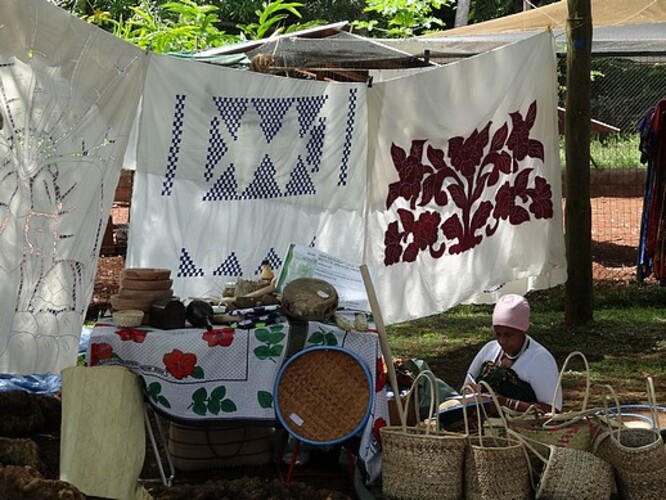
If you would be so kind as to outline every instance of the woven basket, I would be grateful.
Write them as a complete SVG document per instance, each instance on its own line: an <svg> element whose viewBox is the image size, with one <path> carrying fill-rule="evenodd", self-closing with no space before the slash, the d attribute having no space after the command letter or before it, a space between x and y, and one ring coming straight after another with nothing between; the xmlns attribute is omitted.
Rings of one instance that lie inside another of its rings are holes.
<svg viewBox="0 0 666 500"><path fill-rule="evenodd" d="M530 480L531 472L526 448L522 442L512 437L483 436L482 414L487 418L485 405L478 405L477 419L479 435L470 437L470 443L465 459L465 498L473 500L522 499L532 499L532 486ZM500 419L508 436L509 430L503 411L492 388L486 382L482 381L478 384L484 392L488 392L491 396Z"/></svg>
<svg viewBox="0 0 666 500"><path fill-rule="evenodd" d="M582 500L610 499L614 484L614 474L612 466L607 462L590 452L576 449L551 445L547 447L548 453L544 455L532 445L539 444L525 438L522 434L509 431L517 439L522 442L533 455L545 465L540 475L538 483L535 487L535 499L562 500L576 499Z"/></svg>
<svg viewBox="0 0 666 500"><path fill-rule="evenodd" d="M561 369L552 402L550 416L539 415L538 412L529 410L519 414L507 412L508 427L535 442L537 447L542 455L549 454L548 445L571 448L579 450L590 451L594 438L599 430L599 425L595 415L596 410L587 408L590 391L590 374L589 365L583 353L575 351L568 355L563 364ZM575 357L579 357L584 361L586 377L586 387L580 410L558 413L555 404L558 391L561 387L562 379L570 360Z"/></svg>
<svg viewBox="0 0 666 500"><path fill-rule="evenodd" d="M384 427L379 430L382 444L382 490L384 495L391 498L407 500L434 499L459 499L463 497L463 472L465 452L468 441L468 435L439 430L439 422L437 418L431 419L436 423L433 430L430 425L422 427L407 427L405 414L400 414L402 425ZM430 416L434 414L439 404L436 378L429 370L423 370L416 377L407 396L405 408L410 408L411 395L416 394L419 380L423 378L429 381L430 395ZM412 405L418 411L419 405Z"/></svg>
<svg viewBox="0 0 666 500"><path fill-rule="evenodd" d="M274 392L275 398L275 410L279 420L289 433L299 440L316 445L336 444L346 440L360 431L367 421L373 403L374 391L374 384L368 369L360 358L352 352L339 347L325 346L308 348L295 354L281 368L276 379Z"/></svg>
<svg viewBox="0 0 666 500"><path fill-rule="evenodd" d="M261 465L269 464L272 459L272 437L274 431L273 427L250 426L239 423L222 424L202 427L189 426L171 422L169 428L168 450L173 459L174 466L181 470L197 470L224 467L231 467Z"/></svg>
<svg viewBox="0 0 666 500"><path fill-rule="evenodd" d="M596 450L597 455L611 463L615 470L618 481L619 492L622 498L633 499L663 498L666 491L666 448L658 430L643 428L625 428L621 423L622 415L617 413L612 416L620 420L620 426L614 429L610 427L604 438L598 442ZM648 397L650 406L655 407L654 387L651 378L648 378ZM612 421L609 413L606 399L604 399L604 409L608 422ZM617 406L621 406L611 386L607 386L616 400Z"/></svg>

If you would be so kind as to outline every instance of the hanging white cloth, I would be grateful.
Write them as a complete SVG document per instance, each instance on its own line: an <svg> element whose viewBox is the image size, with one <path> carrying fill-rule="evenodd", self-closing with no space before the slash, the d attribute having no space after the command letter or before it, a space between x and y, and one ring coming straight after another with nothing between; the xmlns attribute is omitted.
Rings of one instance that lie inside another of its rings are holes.
<svg viewBox="0 0 666 500"><path fill-rule="evenodd" d="M467 301L490 302L506 292L523 293L530 289L551 287L566 281L566 259L562 224L561 185L556 109L557 101L555 50L551 33L545 33L450 65L375 84L368 92L369 120L369 187L365 253L365 263L377 269L376 290L386 324L427 316Z"/></svg>
<svg viewBox="0 0 666 500"><path fill-rule="evenodd" d="M226 281L257 277L262 261L267 259L276 270L290 243L313 246L338 257L360 262L362 251L363 212L366 186L366 85L300 80L225 68L162 55L151 56L139 128L137 160L126 266L163 267L173 269L174 291L179 297L219 296Z"/></svg>
<svg viewBox="0 0 666 500"><path fill-rule="evenodd" d="M62 368L75 364L84 315L92 294L100 245L108 219L130 129L142 90L146 55L141 50L43 0L6 0L0 3L0 153L0 372L24 374L59 372Z"/></svg>

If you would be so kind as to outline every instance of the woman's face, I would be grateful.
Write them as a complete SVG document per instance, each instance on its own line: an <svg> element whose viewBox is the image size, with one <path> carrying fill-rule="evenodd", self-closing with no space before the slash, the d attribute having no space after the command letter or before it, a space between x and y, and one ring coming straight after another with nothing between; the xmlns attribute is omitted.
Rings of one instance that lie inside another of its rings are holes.
<svg viewBox="0 0 666 500"><path fill-rule="evenodd" d="M518 354L523 345L525 337L525 332L509 327L497 325L493 327L497 340L505 353L511 356Z"/></svg>

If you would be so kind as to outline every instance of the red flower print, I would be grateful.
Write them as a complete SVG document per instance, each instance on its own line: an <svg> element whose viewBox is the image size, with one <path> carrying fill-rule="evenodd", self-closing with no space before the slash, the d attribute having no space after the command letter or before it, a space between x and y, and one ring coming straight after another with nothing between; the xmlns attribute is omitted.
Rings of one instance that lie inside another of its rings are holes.
<svg viewBox="0 0 666 500"><path fill-rule="evenodd" d="M380 449L381 449L381 440L379 430L383 427L387 426L387 425L386 421L382 418L380 417L375 420L372 430L372 435L374 439L378 444Z"/></svg>
<svg viewBox="0 0 666 500"><path fill-rule="evenodd" d="M202 335L202 339L207 342L209 347L219 346L226 347L230 346L234 339L234 335L235 331L231 328L224 328L220 329L214 329L206 332Z"/></svg>
<svg viewBox="0 0 666 500"><path fill-rule="evenodd" d="M513 127L512 131L506 144L509 150L513 152L514 165L517 169L517 162L521 161L527 156L544 160L544 153L543 144L539 141L529 138L529 133L535 122L537 113L537 105L535 100L530 106L524 120L519 112L510 113Z"/></svg>
<svg viewBox="0 0 666 500"><path fill-rule="evenodd" d="M424 250L438 241L438 231L441 220L441 215L436 212L426 211L420 215L416 223L414 232L413 232L415 240L420 250Z"/></svg>
<svg viewBox="0 0 666 500"><path fill-rule="evenodd" d="M116 332L120 337L122 341L126 341L131 340L137 343L143 343L147 334L147 332L143 330L130 328L127 328L116 331Z"/></svg>
<svg viewBox="0 0 666 500"><path fill-rule="evenodd" d="M416 205L416 201L421 191L421 183L425 174L432 171L431 167L424 165L421 161L423 153L424 140L413 140L411 146L409 155L401 148L393 144L391 148L391 154L395 168L399 175L399 181L390 184L386 205L388 209L397 198L402 197L410 203L410 208L414 209Z"/></svg>
<svg viewBox="0 0 666 500"><path fill-rule="evenodd" d="M508 114L508 118L491 133L491 121L480 130L475 128L469 136L449 137L446 151L428 144L428 140L412 139L409 153L396 144L391 145L391 156L400 181L388 184L387 210L398 197L409 201L409 207L395 209L396 220L389 222L384 235L384 265L389 266L394 264L416 262L421 252L428 252L433 259L440 259L444 254L457 255L480 245L484 237L492 237L504 220L514 226L535 219L553 218L552 188L546 179L536 176L534 163L521 164L526 157L544 161L545 156L543 143L529 137L537 118L537 102L533 101L524 114L519 110Z"/></svg>
<svg viewBox="0 0 666 500"><path fill-rule="evenodd" d="M401 241L403 236L400 232L398 222L395 221L390 223L384 237L385 251L384 263L388 266L389 265L399 262L402 254L402 250Z"/></svg>
<svg viewBox="0 0 666 500"><path fill-rule="evenodd" d="M505 182L497 192L495 200L495 207L492 215L497 219L507 219L512 209L515 205L515 196L513 192L513 189L508 182Z"/></svg>
<svg viewBox="0 0 666 500"><path fill-rule="evenodd" d="M489 140L489 133L490 123L488 123L484 129L480 132L476 129L467 140L460 136L449 139L449 148L448 155L454 168L460 172L464 177L469 178L473 177L484 155L484 150Z"/></svg>
<svg viewBox="0 0 666 500"><path fill-rule="evenodd" d="M94 366L101 362L100 361L112 358L113 354L113 349L111 345L107 343L92 343L91 346L91 357L90 366Z"/></svg>
<svg viewBox="0 0 666 500"><path fill-rule="evenodd" d="M383 359L381 357L377 359L376 366L376 386L375 391L378 392L382 391L386 385L387 373Z"/></svg>
<svg viewBox="0 0 666 500"><path fill-rule="evenodd" d="M163 361L166 367L166 370L175 378L179 380L184 378L190 375L194 372L197 359L196 355L192 353L185 353L175 348L172 352L163 356Z"/></svg>
<svg viewBox="0 0 666 500"><path fill-rule="evenodd" d="M535 179L535 188L529 192L532 194L532 203L529 207L530 211L534 214L536 219L548 219L553 217L553 213L552 192L550 184L543 177L537 176Z"/></svg>

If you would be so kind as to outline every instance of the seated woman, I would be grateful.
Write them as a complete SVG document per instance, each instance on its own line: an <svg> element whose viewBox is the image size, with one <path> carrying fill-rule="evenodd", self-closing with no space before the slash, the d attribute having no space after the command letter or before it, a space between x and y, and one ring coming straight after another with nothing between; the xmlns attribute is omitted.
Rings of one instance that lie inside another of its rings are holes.
<svg viewBox="0 0 666 500"><path fill-rule="evenodd" d="M556 361L550 352L526 333L530 324L530 307L528 301L520 295L509 294L501 297L495 305L492 321L496 339L489 342L478 352L467 371L466 384L476 390L476 383L483 380L494 389L502 406L518 411L525 411L531 404L546 412L550 412L554 394L556 411L562 411L562 397L561 388L557 387L559 373Z"/></svg>

